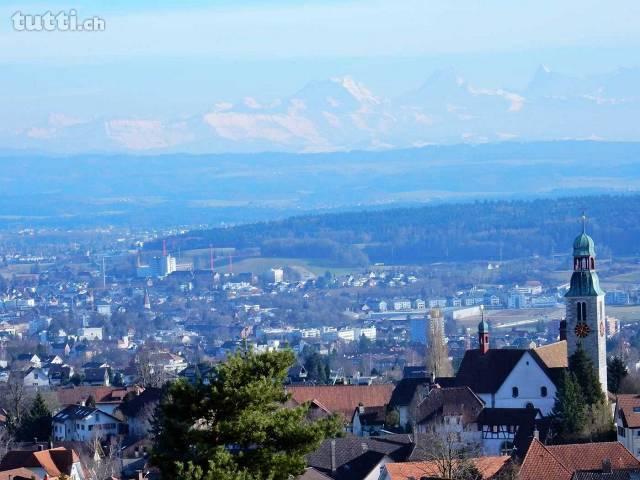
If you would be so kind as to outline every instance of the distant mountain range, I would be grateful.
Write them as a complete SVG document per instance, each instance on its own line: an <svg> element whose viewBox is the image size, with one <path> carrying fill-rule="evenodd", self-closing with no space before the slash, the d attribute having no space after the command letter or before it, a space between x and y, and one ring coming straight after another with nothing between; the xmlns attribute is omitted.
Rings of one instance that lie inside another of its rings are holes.
<svg viewBox="0 0 640 480"><path fill-rule="evenodd" d="M576 77L560 74L541 66L526 87L520 91L477 84L451 69L436 72L418 89L395 98L384 98L356 79L348 76L311 83L289 97L267 102L260 101L259 94L233 102L221 100L215 106L178 118L145 118L129 117L86 120L67 116L63 113L52 114L46 124L11 133L0 132L0 144L7 148L54 152L192 152L319 152L357 150L378 150L418 147L430 144L481 143L510 140L526 141L584 139L614 141L640 141L640 68L621 69L606 74Z"/></svg>
<svg viewBox="0 0 640 480"><path fill-rule="evenodd" d="M69 225L130 225L136 227L159 227L181 225L215 225L275 219L298 214L458 202L473 202L483 199L516 199L539 197L580 196L606 193L627 194L640 192L640 142L564 141L523 143L511 141L478 145L464 144L403 149L305 154L286 153L193 155L189 154L142 155L119 154L49 155L10 152L0 153L0 226Z"/></svg>

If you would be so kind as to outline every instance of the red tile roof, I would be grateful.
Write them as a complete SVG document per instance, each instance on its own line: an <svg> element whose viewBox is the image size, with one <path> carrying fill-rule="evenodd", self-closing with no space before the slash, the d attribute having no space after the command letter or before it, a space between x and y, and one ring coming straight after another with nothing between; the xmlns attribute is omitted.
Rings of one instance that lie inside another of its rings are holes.
<svg viewBox="0 0 640 480"><path fill-rule="evenodd" d="M56 393L58 400L61 405L74 405L86 400L91 395L97 403L121 403L125 395L130 391L135 391L135 387L122 388L118 387L86 386L77 386L79 387L57 389Z"/></svg>
<svg viewBox="0 0 640 480"><path fill-rule="evenodd" d="M570 480L574 472L587 470L598 471L602 469L602 462L606 459L610 460L614 470L629 469L640 469L640 463L620 442L609 442L578 444L558 445L546 446L534 439L523 461L519 475L520 480L554 479L561 480Z"/></svg>
<svg viewBox="0 0 640 480"><path fill-rule="evenodd" d="M33 472L25 468L17 468L13 469L7 470L0 472L0 480L31 480L34 476Z"/></svg>
<svg viewBox="0 0 640 480"><path fill-rule="evenodd" d="M618 412L618 416L622 419L624 426L628 428L640 428L640 412L634 412L634 408L640 408L640 395L636 394L619 394L617 397L616 407Z"/></svg>
<svg viewBox="0 0 640 480"><path fill-rule="evenodd" d="M535 352L546 365L549 368L568 368L568 357L567 344L566 340L556 342L539 347L534 349Z"/></svg>
<svg viewBox="0 0 640 480"><path fill-rule="evenodd" d="M407 480L410 478L418 479L424 477L438 477L443 475L439 469L438 462L428 461L422 462L388 463L385 467L390 480ZM482 475L482 480L489 480L495 478L498 473L510 462L511 458L508 456L487 456L470 459ZM551 480L550 476L547 480Z"/></svg>
<svg viewBox="0 0 640 480"><path fill-rule="evenodd" d="M311 386L291 386L287 387L287 391L291 394L293 400L299 404L310 401L314 401L333 413L339 413L349 422L355 408L361 403L366 407L381 406L388 404L394 388L393 384L376 384L378 385L360 386L339 385Z"/></svg>
<svg viewBox="0 0 640 480"><path fill-rule="evenodd" d="M14 450L7 453L0 464L0 472L22 468L41 468L51 477L57 477L63 474L69 475L73 464L79 461L79 457L75 451L62 447L38 451L28 451Z"/></svg>

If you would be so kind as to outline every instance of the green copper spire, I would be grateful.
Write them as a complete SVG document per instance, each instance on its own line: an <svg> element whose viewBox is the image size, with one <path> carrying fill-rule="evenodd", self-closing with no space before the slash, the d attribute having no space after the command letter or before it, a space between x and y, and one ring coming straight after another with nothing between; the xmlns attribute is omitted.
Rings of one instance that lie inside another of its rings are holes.
<svg viewBox="0 0 640 480"><path fill-rule="evenodd" d="M586 234L586 225L587 217L583 212L582 219L582 233L576 237L573 243L574 271L572 275L569 290L565 296L570 297L592 296L605 295L600 287L598 275L595 270L595 245L593 240L590 236Z"/></svg>

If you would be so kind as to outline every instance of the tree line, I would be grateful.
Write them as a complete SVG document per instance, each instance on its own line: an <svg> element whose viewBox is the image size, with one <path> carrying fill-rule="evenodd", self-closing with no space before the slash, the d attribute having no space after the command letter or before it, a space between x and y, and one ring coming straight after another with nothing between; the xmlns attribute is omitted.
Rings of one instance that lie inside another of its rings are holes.
<svg viewBox="0 0 640 480"><path fill-rule="evenodd" d="M389 264L423 263L441 261L497 260L570 253L571 242L581 228L579 217L584 210L589 218L587 229L597 242L599 254L635 255L640 252L635 240L640 234L640 195L599 195L599 196L502 201L479 201L467 203L443 204L414 208L397 208L385 210L366 210L341 213L292 217L284 220L197 231L169 238L169 248L186 250L214 246L234 247L239 249L260 248L261 254L268 257L283 256L298 258L317 258L346 265L360 265L367 262L381 262ZM162 248L158 241L145 247L152 250Z"/></svg>

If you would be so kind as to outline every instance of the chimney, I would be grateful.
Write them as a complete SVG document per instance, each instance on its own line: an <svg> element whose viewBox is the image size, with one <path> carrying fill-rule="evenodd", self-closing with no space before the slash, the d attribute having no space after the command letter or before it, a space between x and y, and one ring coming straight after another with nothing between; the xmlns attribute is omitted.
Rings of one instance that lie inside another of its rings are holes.
<svg viewBox="0 0 640 480"><path fill-rule="evenodd" d="M535 426L533 433L533 438L537 440L539 440L539 430Z"/></svg>
<svg viewBox="0 0 640 480"><path fill-rule="evenodd" d="M336 443L335 439L331 439L330 442L331 463L331 471L334 472L337 470L336 459Z"/></svg>
<svg viewBox="0 0 640 480"><path fill-rule="evenodd" d="M360 402L358 405L358 408L359 414L364 414L365 410L365 409L364 405Z"/></svg>
<svg viewBox="0 0 640 480"><path fill-rule="evenodd" d="M609 458L605 458L602 462L602 473L608 474L612 474L613 473L611 460Z"/></svg>
<svg viewBox="0 0 640 480"><path fill-rule="evenodd" d="M564 319L560 321L559 333L559 337L560 341L567 340L567 323L566 319Z"/></svg>
<svg viewBox="0 0 640 480"><path fill-rule="evenodd" d="M136 479L139 480L144 480L144 474L142 470L137 470L137 474Z"/></svg>

